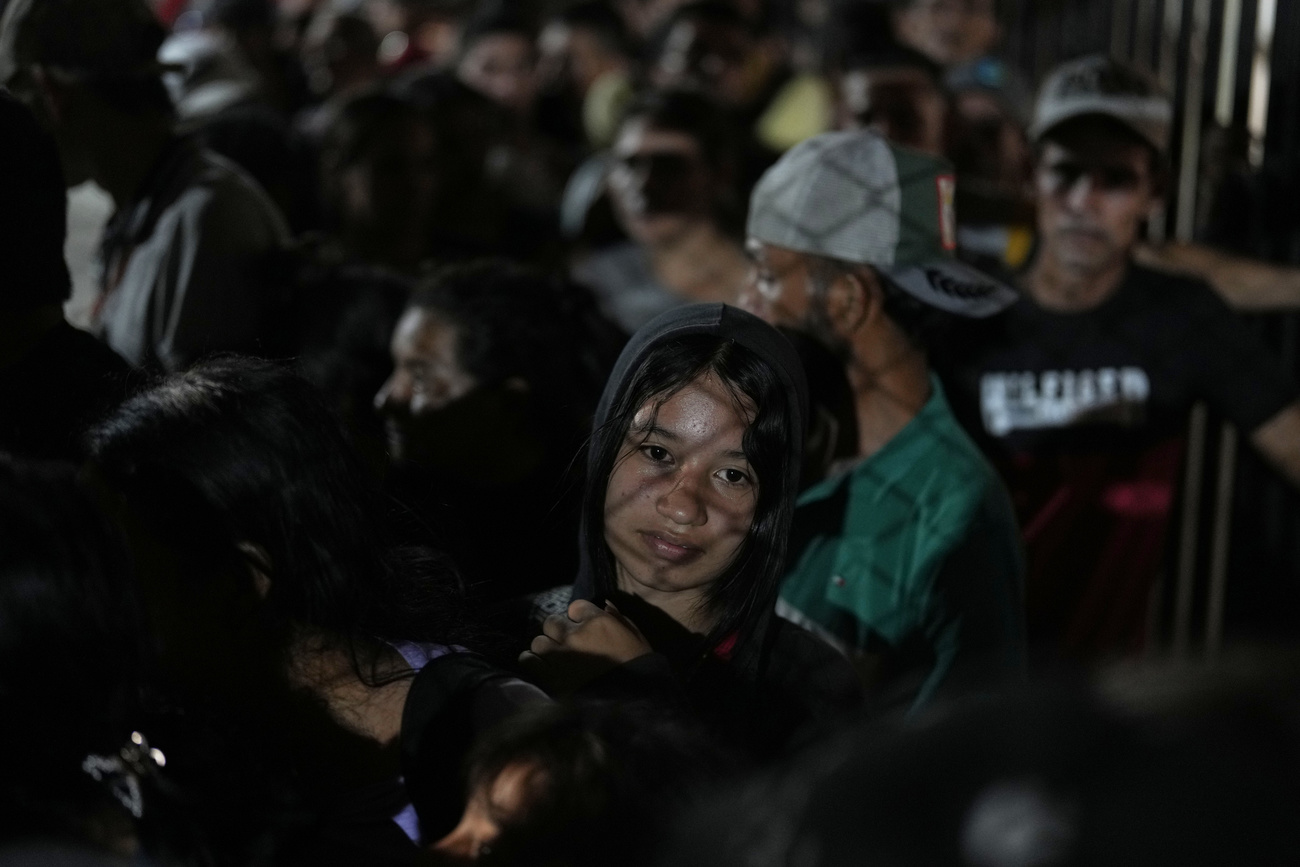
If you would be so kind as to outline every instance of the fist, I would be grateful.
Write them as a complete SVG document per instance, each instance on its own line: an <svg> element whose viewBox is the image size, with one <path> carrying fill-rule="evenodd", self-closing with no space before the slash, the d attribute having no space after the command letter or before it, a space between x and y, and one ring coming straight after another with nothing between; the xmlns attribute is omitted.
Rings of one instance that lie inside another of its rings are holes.
<svg viewBox="0 0 1300 867"><path fill-rule="evenodd" d="M652 649L638 628L610 602L603 609L588 600L575 600L568 606L567 615L554 614L544 621L542 634L536 637L519 659L521 666L543 684L554 695L568 695L614 667L650 653Z"/></svg>

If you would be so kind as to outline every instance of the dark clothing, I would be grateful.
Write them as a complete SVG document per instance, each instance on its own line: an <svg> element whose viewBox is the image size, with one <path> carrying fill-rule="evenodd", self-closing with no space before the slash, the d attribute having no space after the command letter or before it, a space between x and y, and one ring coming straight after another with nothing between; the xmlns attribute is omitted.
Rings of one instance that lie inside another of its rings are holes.
<svg viewBox="0 0 1300 867"><path fill-rule="evenodd" d="M1053 646L1069 655L1090 656L1138 649L1145 633L1147 599L1163 560L1169 516L1182 464L1184 432L1192 405L1202 399L1248 434L1296 399L1297 389L1264 347L1206 284L1132 265L1119 291L1095 310L1072 314L1049 313L1026 298L990 321L969 326L938 360L959 417L1000 468L1012 493L1025 536L1029 570L1027 597L1031 643Z"/></svg>
<svg viewBox="0 0 1300 867"><path fill-rule="evenodd" d="M35 459L80 461L83 456L80 441L83 429L113 407L126 396L130 368L118 355L88 334L60 322L18 359L0 370L0 450Z"/></svg>

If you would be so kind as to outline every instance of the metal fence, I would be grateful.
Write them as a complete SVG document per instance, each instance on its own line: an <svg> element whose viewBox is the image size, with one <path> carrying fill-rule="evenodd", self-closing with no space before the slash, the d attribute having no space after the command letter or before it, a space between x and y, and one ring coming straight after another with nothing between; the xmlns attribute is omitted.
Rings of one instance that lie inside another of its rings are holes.
<svg viewBox="0 0 1300 867"><path fill-rule="evenodd" d="M1136 62L1157 74L1174 100L1175 112L1171 153L1175 169L1165 209L1149 226L1153 239L1209 239L1239 252L1283 263L1300 263L1300 0L1007 0L1005 49L1009 57L1036 81L1053 65L1084 53L1105 52ZM1199 405L1189 422L1189 454L1173 560L1159 590L1152 646L1175 655L1215 654L1226 640L1293 640L1300 631L1300 498L1260 462L1235 429ZM1253 315L1251 321L1293 373L1300 375L1300 313ZM1236 232L1216 237L1216 216L1226 212Z"/></svg>

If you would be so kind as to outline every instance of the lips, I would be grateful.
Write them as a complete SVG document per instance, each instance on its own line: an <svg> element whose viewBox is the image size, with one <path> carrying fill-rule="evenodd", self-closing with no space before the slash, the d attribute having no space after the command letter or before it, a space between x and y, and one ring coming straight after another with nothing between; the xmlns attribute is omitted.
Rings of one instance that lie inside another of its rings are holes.
<svg viewBox="0 0 1300 867"><path fill-rule="evenodd" d="M654 556L672 563L683 563L694 559L703 554L702 549L668 533L653 531L640 531L639 535L646 546Z"/></svg>

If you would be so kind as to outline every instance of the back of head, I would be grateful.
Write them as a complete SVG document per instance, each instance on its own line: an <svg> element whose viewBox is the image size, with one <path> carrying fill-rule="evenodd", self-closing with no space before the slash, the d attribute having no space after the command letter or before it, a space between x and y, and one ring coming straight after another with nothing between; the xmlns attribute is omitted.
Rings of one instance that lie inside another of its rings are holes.
<svg viewBox="0 0 1300 867"><path fill-rule="evenodd" d="M512 379L525 385L535 407L562 423L566 430L553 430L566 445L572 444L572 432L588 425L600 391L618 349L617 336L596 310L594 302L585 289L503 261L486 260L447 268L432 275L413 295L409 306L434 311L456 328L459 362L481 387L498 385Z"/></svg>
<svg viewBox="0 0 1300 867"><path fill-rule="evenodd" d="M387 511L376 487L318 394L306 381L269 362L233 357L204 361L137 394L90 432L92 462L129 509L183 559L180 581L247 581L252 570L270 580L262 617L283 637L297 625L338 637L368 641L379 637L438 640L452 612L437 610L450 576L439 567L422 575L411 575L394 564L386 533ZM227 572L232 568L240 574L214 574L214 562Z"/></svg>
<svg viewBox="0 0 1300 867"><path fill-rule="evenodd" d="M713 741L659 707L649 704L591 703L537 706L499 725L479 741L468 761L470 793L489 792L505 771L515 771L526 783L513 813L502 817L500 834L491 844L493 864L570 866L645 863L669 815L689 807L732 765Z"/></svg>
<svg viewBox="0 0 1300 867"><path fill-rule="evenodd" d="M0 273L4 274L3 286L0 290L0 310L16 311L61 302L68 297L71 285L63 251L66 229L66 195L63 174L56 145L25 106L6 92L0 89Z"/></svg>
<svg viewBox="0 0 1300 867"><path fill-rule="evenodd" d="M160 76L162 69L157 60L157 52L167 33L145 0L10 0L0 21L0 83L14 88L31 85L23 81L33 66L40 66L52 76L66 82L84 82L108 104L125 113L171 113L171 103Z"/></svg>

